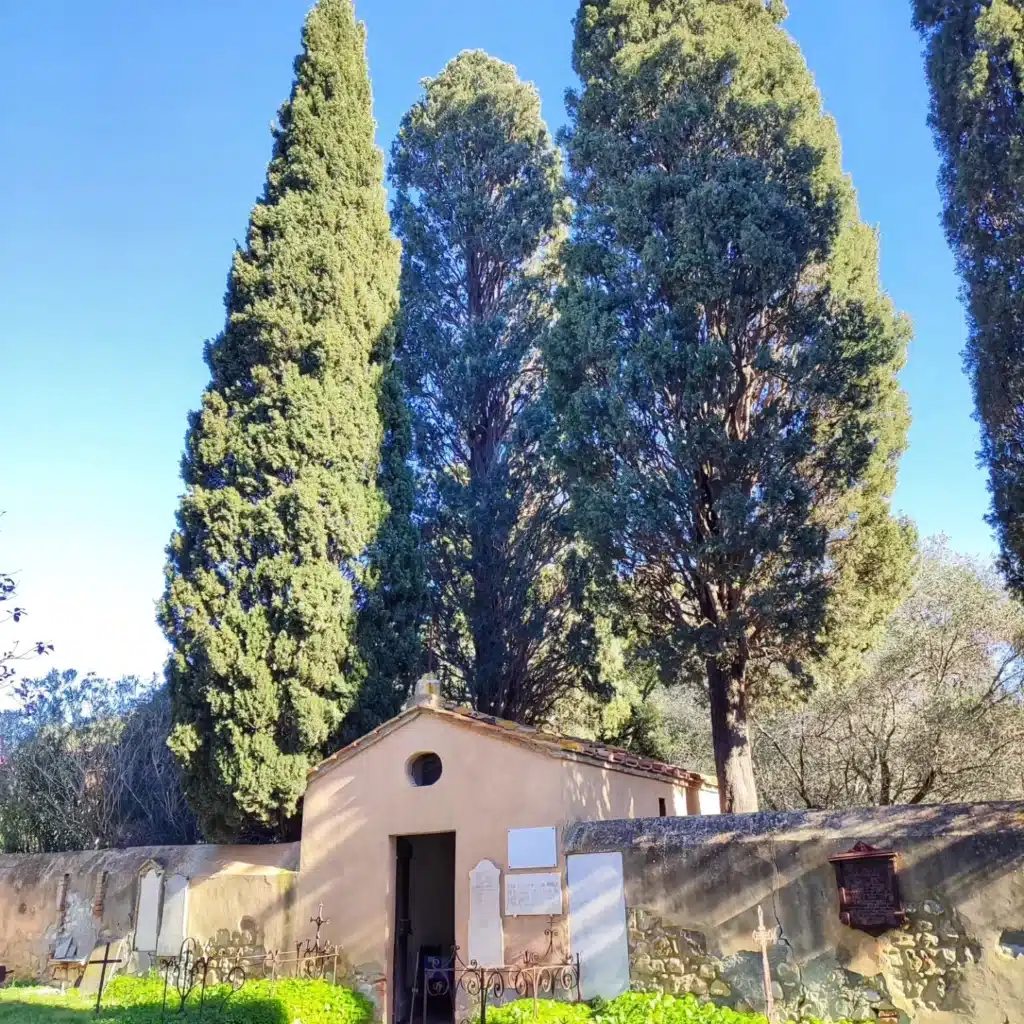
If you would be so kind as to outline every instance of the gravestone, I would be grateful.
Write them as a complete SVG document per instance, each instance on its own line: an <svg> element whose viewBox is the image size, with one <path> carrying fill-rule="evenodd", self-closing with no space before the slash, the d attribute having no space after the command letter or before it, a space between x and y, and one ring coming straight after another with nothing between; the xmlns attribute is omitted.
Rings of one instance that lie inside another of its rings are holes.
<svg viewBox="0 0 1024 1024"><path fill-rule="evenodd" d="M157 945L163 872L156 864L149 864L140 876L137 916L135 927L135 950L142 952L156 953Z"/></svg>
<svg viewBox="0 0 1024 1024"><path fill-rule="evenodd" d="M157 953L161 956L178 956L187 934L188 878L181 875L173 875L167 880L164 891L163 914L157 944Z"/></svg>
<svg viewBox="0 0 1024 1024"><path fill-rule="evenodd" d="M101 976L105 988L117 971L122 968L128 956L127 942L124 938L109 942L109 960L104 968L103 962L107 957L107 942L100 943L95 946L85 967L79 987L81 994L94 995L98 992Z"/></svg>
<svg viewBox="0 0 1024 1024"><path fill-rule="evenodd" d="M585 1001L598 997L610 999L628 990L630 985L626 917L621 852L573 855L566 858L569 893L569 921L572 953L580 957L580 998Z"/></svg>
<svg viewBox="0 0 1024 1024"><path fill-rule="evenodd" d="M502 966L504 959L503 931L500 910L500 869L489 860L482 860L470 871L470 884L469 943L468 954L470 961L486 967Z"/></svg>

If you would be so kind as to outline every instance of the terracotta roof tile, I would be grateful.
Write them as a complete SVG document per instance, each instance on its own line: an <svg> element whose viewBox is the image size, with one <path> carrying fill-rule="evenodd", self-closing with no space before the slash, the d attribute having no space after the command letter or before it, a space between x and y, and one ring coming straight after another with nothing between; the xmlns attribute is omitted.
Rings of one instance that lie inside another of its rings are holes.
<svg viewBox="0 0 1024 1024"><path fill-rule="evenodd" d="M556 755L564 754L602 764L611 769L635 774L661 776L686 785L700 784L715 787L714 780L678 766L633 754L628 751L594 741L564 735L498 718L455 703L414 705L393 719L333 754L310 771L310 777L363 749L419 713L435 714L445 718L456 718L531 746Z"/></svg>

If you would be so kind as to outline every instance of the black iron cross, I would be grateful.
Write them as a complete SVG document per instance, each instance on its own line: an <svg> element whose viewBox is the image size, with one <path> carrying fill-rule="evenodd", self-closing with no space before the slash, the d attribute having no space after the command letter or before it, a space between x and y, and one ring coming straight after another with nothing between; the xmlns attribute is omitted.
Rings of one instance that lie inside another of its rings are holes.
<svg viewBox="0 0 1024 1024"><path fill-rule="evenodd" d="M315 918L311 917L309 922L317 925L315 940L315 947L319 950L320 940L320 934L323 925L330 923L329 920L322 917L323 905L321 901L318 909L318 913Z"/></svg>
<svg viewBox="0 0 1024 1024"><path fill-rule="evenodd" d="M107 942L105 946L104 956L102 960L89 960L86 966L95 965L101 965L101 970L97 994L97 998L95 1012L97 1016L101 1013L101 1002L106 976L107 966L119 964L123 961L119 958L111 959L109 956L111 943Z"/></svg>

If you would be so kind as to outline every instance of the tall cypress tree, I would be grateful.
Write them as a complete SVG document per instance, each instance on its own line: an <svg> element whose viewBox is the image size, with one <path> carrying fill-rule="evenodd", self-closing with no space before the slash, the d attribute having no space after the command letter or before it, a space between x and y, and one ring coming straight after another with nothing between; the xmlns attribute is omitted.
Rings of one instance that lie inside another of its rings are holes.
<svg viewBox="0 0 1024 1024"><path fill-rule="evenodd" d="M926 42L926 60L932 95L931 123L942 158L940 186L945 208L945 227L961 276L969 317L969 335L964 364L971 377L982 435L981 457L988 468L992 505L989 521L997 533L1001 550L1001 567L1013 591L1024 597L1024 0L914 0L914 22Z"/></svg>
<svg viewBox="0 0 1024 1024"><path fill-rule="evenodd" d="M385 511L376 489L382 438L380 413L381 355L396 312L400 253L389 231L381 155L375 145L363 27L355 19L351 0L321 0L307 18L291 96L280 112L264 194L251 213L247 244L235 253L226 300L227 326L204 352L212 375L199 412L191 416L182 468L186 489L171 542L160 621L174 649L168 668L175 722L170 742L184 769L188 795L209 840L286 835L304 789L306 773L357 698L363 671L357 664L354 594L365 552Z"/></svg>
<svg viewBox="0 0 1024 1024"><path fill-rule="evenodd" d="M390 176L395 188L394 222L403 244L400 363L410 396L419 487L418 515L423 525L432 606L429 644L447 685L489 713L525 722L542 720L565 695L579 686L597 687L594 627L583 605L585 579L568 523L566 498L541 442L552 421L537 344L550 319L555 269L551 258L566 223L560 157L542 120L537 91L519 81L513 67L479 52L467 52L450 62L405 117L393 149Z"/></svg>
<svg viewBox="0 0 1024 1024"><path fill-rule="evenodd" d="M570 99L571 129L566 133L577 213L574 236L566 251L559 323L545 346L554 400L560 416L562 460L587 534L599 554L623 577L638 604L635 622L679 665L698 657L709 689L715 757L724 811L757 809L748 730L751 704L771 681L768 666L824 655L838 578L829 547L857 535L859 507L887 516L887 481L902 445L905 411L895 378L909 333L878 285L876 239L859 221L853 189L841 170L839 141L797 47L779 26L785 7L760 0L583 0L576 19L574 65L584 88Z"/></svg>
<svg viewBox="0 0 1024 1024"><path fill-rule="evenodd" d="M357 626L358 664L352 665L352 675L358 686L358 696L343 721L337 744L349 743L399 713L424 665L423 632L429 607L421 533L415 522L415 487L411 468L412 440L411 419L402 386L400 369L393 359L392 331L388 333L378 357L384 369L378 402L384 434L378 486L389 510L367 555L366 565L359 578L356 594L358 606Z"/></svg>

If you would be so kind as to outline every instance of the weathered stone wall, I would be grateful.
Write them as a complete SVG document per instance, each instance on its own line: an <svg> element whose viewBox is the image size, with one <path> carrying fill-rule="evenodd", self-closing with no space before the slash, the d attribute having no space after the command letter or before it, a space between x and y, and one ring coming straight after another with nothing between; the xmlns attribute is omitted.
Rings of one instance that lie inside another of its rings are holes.
<svg viewBox="0 0 1024 1024"><path fill-rule="evenodd" d="M299 855L298 844L260 847L232 846L157 847L50 854L0 856L0 962L21 979L48 977L52 956L63 951L74 957L87 958L99 943L130 941L136 922L140 872L149 861L157 862L167 879L177 874L189 879L188 932L204 943L222 933L232 936L243 933L243 917L257 929L259 942L278 947L291 945L295 932L292 912Z"/></svg>
<svg viewBox="0 0 1024 1024"><path fill-rule="evenodd" d="M580 823L567 828L564 840L566 854L622 851L628 919L631 984L635 989L693 993L736 1008L764 1009L761 956L753 937L759 908L778 937L769 954L773 991L783 1019L798 1020L812 1016L876 1021L881 1010L898 1009L900 1021L918 1024L1021 1024L1024 1020L1024 804L974 805ZM899 881L907 921L876 938L840 923L836 876L828 857L849 851L859 841L899 853Z"/></svg>

